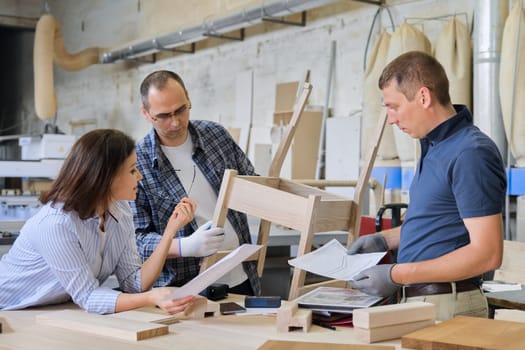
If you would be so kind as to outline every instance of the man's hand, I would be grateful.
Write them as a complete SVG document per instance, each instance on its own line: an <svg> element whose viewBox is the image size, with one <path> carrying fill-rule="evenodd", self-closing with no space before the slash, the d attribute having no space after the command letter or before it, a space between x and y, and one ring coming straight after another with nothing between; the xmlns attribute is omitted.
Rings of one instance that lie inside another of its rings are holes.
<svg viewBox="0 0 525 350"><path fill-rule="evenodd" d="M197 229L192 235L183 238L179 238L179 256L188 257L188 256L199 257L209 256L217 252L224 241L224 229L221 227L211 227L211 220Z"/></svg>
<svg viewBox="0 0 525 350"><path fill-rule="evenodd" d="M360 237L348 247L347 254L351 255L352 254L370 253L379 252L385 252L389 249L386 241L384 237L381 233L375 233L366 235Z"/></svg>
<svg viewBox="0 0 525 350"><path fill-rule="evenodd" d="M362 271L353 277L353 279L349 281L349 283L353 289L357 289L367 294L382 297L389 297L395 293L401 285L398 284L392 281L391 276L391 270L395 264L380 264L369 268Z"/></svg>

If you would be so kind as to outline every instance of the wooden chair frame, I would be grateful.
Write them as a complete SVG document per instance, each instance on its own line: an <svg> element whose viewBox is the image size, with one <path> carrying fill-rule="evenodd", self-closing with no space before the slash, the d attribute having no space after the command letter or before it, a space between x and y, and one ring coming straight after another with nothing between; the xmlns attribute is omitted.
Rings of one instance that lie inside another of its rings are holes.
<svg viewBox="0 0 525 350"><path fill-rule="evenodd" d="M229 208L243 212L247 214L253 214L250 205L246 208L235 203L239 202L243 203L247 198L250 202L250 189L248 190L246 198L242 195L238 196L237 190L240 186L234 186L238 178L254 178L258 180L266 178L255 176L240 176L236 179L237 171L229 169L225 171L212 221L215 226L223 226L226 220L227 212ZM283 138L270 165L269 172L269 177L278 177L280 173L283 163L289 149L312 88L311 83L304 83L302 92L294 108L290 122L287 127ZM271 226L271 221L267 221L263 219L260 223L259 228L257 243L263 246L255 255L246 260L251 261L257 260L258 275L261 277L263 272L269 234ZM229 253L229 251L220 251L213 255L202 259L200 271L203 271ZM257 209L257 203L251 205Z"/></svg>
<svg viewBox="0 0 525 350"><path fill-rule="evenodd" d="M348 245L358 236L363 201L386 121L386 113L381 117L378 123L367 158L356 185L353 200L326 191L279 177L279 172L293 137L299 118L312 86L306 82L300 101L295 110L285 136L279 147L270 167L269 176L237 176L236 170L227 170L224 176L213 219L214 225L224 225L228 208L261 218L257 243L263 245L263 249L247 260L258 260L258 274L262 275L271 223L279 224L300 231L300 238L297 256L311 252L314 233L336 230L348 230ZM346 285L346 281L329 281L305 286L306 271L294 268L290 289L289 301L321 285ZM226 255L229 252L219 252L213 256L204 259L201 270Z"/></svg>

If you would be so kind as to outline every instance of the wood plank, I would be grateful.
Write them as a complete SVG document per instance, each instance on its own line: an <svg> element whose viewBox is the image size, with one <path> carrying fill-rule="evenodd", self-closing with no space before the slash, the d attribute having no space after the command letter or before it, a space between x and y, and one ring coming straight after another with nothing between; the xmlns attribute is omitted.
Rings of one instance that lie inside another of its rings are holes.
<svg viewBox="0 0 525 350"><path fill-rule="evenodd" d="M466 350L482 350L486 349L497 350L520 350L525 349L525 324L516 322L462 316L458 316L434 326L419 330L402 337L401 343L404 348L417 349L443 349Z"/></svg>
<svg viewBox="0 0 525 350"><path fill-rule="evenodd" d="M101 315L88 313L83 310L61 310L40 314L36 316L37 323L54 327L57 327L80 332L85 332L102 336L136 341L150 338L161 335L169 334L168 326L164 325L125 319L121 319L117 320L109 315Z"/></svg>
<svg viewBox="0 0 525 350"><path fill-rule="evenodd" d="M359 338L369 343L400 338L405 335L420 329L429 327L435 325L435 320L431 319L432 320L425 320L395 324L379 327L366 329L364 328L354 327L357 333Z"/></svg>
<svg viewBox="0 0 525 350"><path fill-rule="evenodd" d="M305 342L294 341L272 340L267 340L262 346L257 349L260 350L393 350L396 348L392 346L368 345L349 344L333 343Z"/></svg>
<svg viewBox="0 0 525 350"><path fill-rule="evenodd" d="M139 309L135 310L132 310L121 312L106 316L107 317L111 317L119 319L125 319L134 321L154 323L168 325L173 324L179 322L177 316L164 313L143 311Z"/></svg>
<svg viewBox="0 0 525 350"><path fill-rule="evenodd" d="M353 315L353 323L355 327L367 329L411 322L427 320L435 320L435 305L431 303L422 302L414 302L397 304L383 305L360 309L354 310Z"/></svg>
<svg viewBox="0 0 525 350"><path fill-rule="evenodd" d="M320 132L322 128L322 111L307 111L305 110L302 115L301 119L298 124L297 130L291 146L292 161L291 170L291 178L294 179L298 178L305 179L315 179L317 166L319 145L321 137Z"/></svg>

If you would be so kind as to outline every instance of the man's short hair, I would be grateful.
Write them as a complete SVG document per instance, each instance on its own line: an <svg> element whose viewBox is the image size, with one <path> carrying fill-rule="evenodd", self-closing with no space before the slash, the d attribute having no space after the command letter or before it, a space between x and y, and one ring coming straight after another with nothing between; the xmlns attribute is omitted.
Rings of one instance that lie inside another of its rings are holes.
<svg viewBox="0 0 525 350"><path fill-rule="evenodd" d="M433 96L435 96L438 101L441 105L448 105L451 101L449 91L449 81L443 67L433 56L421 51L411 51L400 55L390 62L384 69L378 81L378 85L381 90L392 82L396 83L398 91L404 94L409 101L413 100L417 91L422 87L428 88Z"/></svg>
<svg viewBox="0 0 525 350"><path fill-rule="evenodd" d="M182 87L187 98L188 94L184 83L181 77L177 74L171 71L167 70L160 70L149 74L142 82L140 86L140 91L142 103L145 109L149 111L149 105L148 96L150 87L154 87L161 90L167 85L168 80L172 79L178 82Z"/></svg>

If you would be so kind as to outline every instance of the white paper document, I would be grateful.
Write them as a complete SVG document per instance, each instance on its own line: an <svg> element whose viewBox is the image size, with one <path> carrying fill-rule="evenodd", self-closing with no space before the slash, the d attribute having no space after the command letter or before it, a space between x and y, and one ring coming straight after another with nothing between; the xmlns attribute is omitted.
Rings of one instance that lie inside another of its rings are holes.
<svg viewBox="0 0 525 350"><path fill-rule="evenodd" d="M196 295L198 294L211 284L215 282L238 265L262 248L263 245L243 244L218 261L203 272L181 287L174 290L171 294L169 298L174 299L190 295Z"/></svg>
<svg viewBox="0 0 525 350"><path fill-rule="evenodd" d="M484 281L482 285L483 290L487 292L493 292L512 291L521 290L523 286L519 283L509 283L498 281Z"/></svg>
<svg viewBox="0 0 525 350"><path fill-rule="evenodd" d="M300 269L319 275L335 279L347 281L352 279L359 272L367 268L375 265L385 256L386 252L349 255L347 255L347 249L340 244L335 238L318 249L312 252L293 259L289 260L289 264Z"/></svg>

